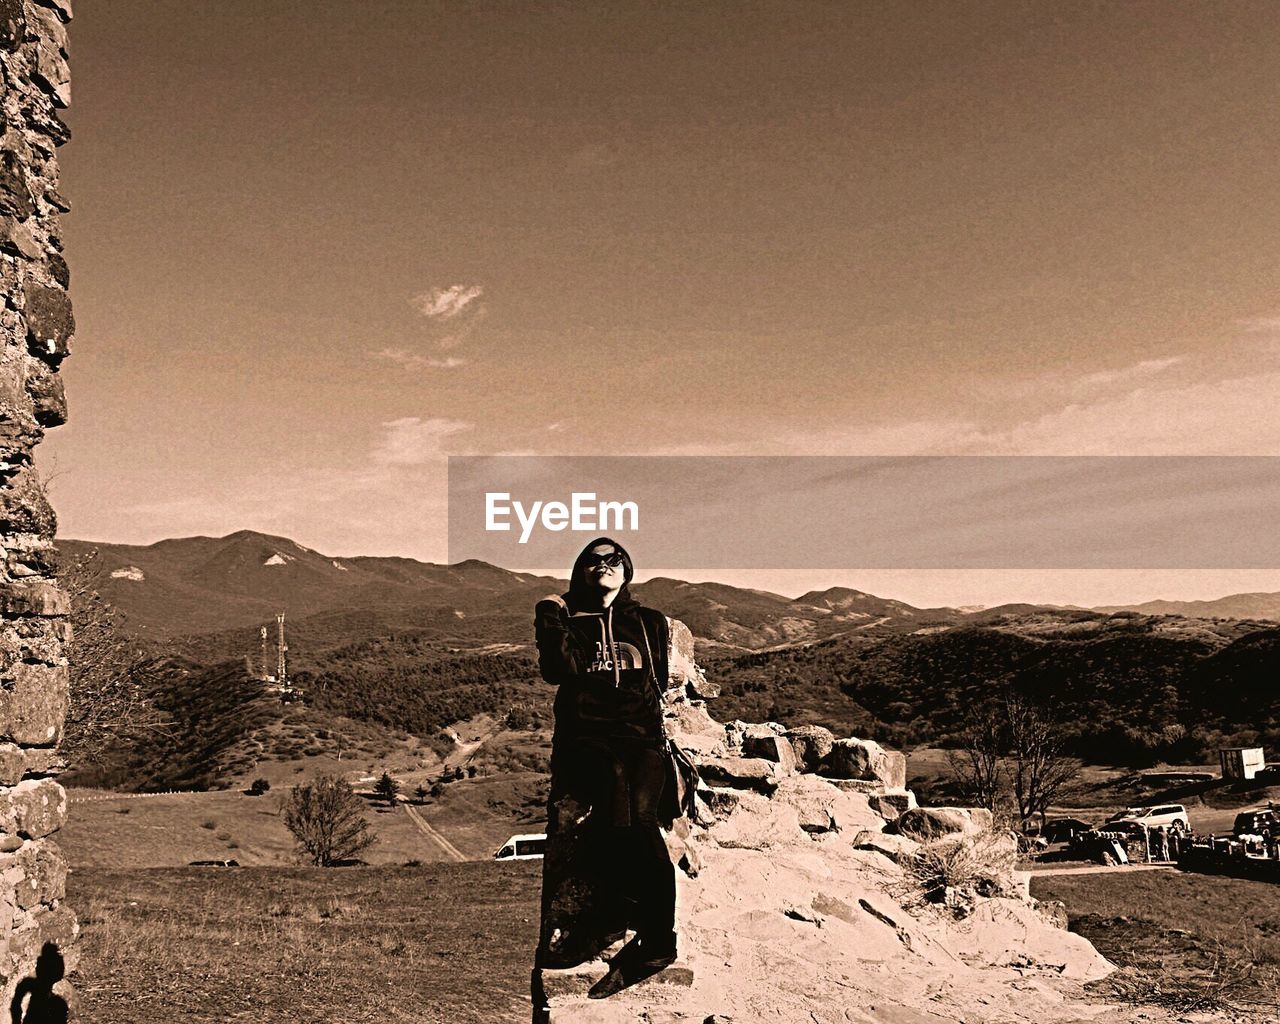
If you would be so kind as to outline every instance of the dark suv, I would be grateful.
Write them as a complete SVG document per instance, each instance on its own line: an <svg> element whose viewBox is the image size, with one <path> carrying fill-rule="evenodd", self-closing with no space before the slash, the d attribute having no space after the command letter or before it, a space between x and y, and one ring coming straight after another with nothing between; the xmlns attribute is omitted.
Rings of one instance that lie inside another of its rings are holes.
<svg viewBox="0 0 1280 1024"><path fill-rule="evenodd" d="M1234 836L1272 834L1280 831L1280 814L1270 809L1241 812L1236 816L1232 831Z"/></svg>

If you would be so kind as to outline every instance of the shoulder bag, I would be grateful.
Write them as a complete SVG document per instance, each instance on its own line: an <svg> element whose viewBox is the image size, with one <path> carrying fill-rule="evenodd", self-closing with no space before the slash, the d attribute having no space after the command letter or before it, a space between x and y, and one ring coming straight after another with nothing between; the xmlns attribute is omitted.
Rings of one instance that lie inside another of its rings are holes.
<svg viewBox="0 0 1280 1024"><path fill-rule="evenodd" d="M696 793L701 780L697 767L688 753L669 737L664 718L661 723L666 754L666 783L659 807L659 816L663 821L673 823L677 818L684 817L695 820L697 816ZM661 713L665 688L658 682L653 655L646 626L641 615L641 622L649 668L649 677L655 691Z"/></svg>

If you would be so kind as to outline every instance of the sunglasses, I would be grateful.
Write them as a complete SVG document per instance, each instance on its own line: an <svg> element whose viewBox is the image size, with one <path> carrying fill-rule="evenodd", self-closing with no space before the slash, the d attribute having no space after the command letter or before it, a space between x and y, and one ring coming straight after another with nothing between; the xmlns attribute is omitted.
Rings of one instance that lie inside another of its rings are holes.
<svg viewBox="0 0 1280 1024"><path fill-rule="evenodd" d="M592 568L598 565L610 568L615 568L623 565L624 557L621 553L616 552L599 555L595 554L588 555L584 561L584 568Z"/></svg>

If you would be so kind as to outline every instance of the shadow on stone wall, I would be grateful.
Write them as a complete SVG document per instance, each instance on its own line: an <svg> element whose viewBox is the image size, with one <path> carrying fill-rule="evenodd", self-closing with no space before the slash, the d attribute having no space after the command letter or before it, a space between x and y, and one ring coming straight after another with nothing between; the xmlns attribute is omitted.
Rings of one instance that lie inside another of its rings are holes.
<svg viewBox="0 0 1280 1024"><path fill-rule="evenodd" d="M10 1007L10 1024L66 1024L69 1017L68 1002L54 991L54 986L63 979L65 972L64 958L55 943L47 942L43 946L35 966L35 974L21 980L17 986Z"/></svg>

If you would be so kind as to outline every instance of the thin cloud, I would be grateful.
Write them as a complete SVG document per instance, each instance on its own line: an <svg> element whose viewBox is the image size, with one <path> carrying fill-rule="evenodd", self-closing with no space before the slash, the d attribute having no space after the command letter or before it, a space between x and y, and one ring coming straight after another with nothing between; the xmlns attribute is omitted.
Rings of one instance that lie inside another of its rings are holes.
<svg viewBox="0 0 1280 1024"><path fill-rule="evenodd" d="M436 288L413 297L410 302L423 316L433 321L452 321L470 310L474 312L482 308L476 305L485 291L481 285L455 284L444 288Z"/></svg>
<svg viewBox="0 0 1280 1024"><path fill-rule="evenodd" d="M439 459L447 454L446 444L454 435L472 429L472 423L444 418L422 418L414 416L401 418L383 423L383 435L371 453L372 462L384 466L419 466Z"/></svg>
<svg viewBox="0 0 1280 1024"><path fill-rule="evenodd" d="M468 364L467 359L455 356L450 356L442 358L414 353L402 348L385 348L375 353L377 357L394 363L408 369L424 369L428 368L443 369L455 369Z"/></svg>

